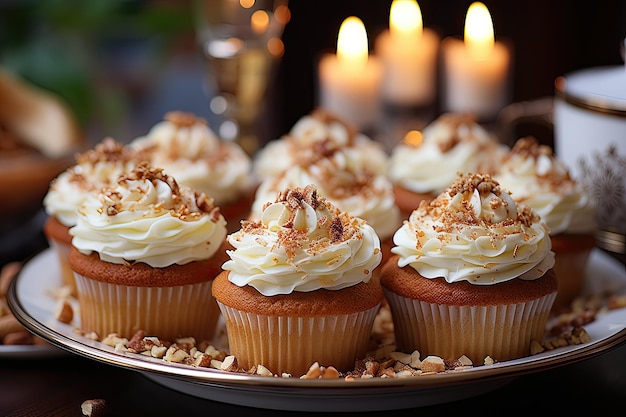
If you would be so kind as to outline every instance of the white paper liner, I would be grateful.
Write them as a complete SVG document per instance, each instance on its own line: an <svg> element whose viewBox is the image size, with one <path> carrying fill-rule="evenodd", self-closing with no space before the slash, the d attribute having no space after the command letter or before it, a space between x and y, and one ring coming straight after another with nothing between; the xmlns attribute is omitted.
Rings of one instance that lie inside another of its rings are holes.
<svg viewBox="0 0 626 417"><path fill-rule="evenodd" d="M543 297L523 303L489 306L455 306L434 304L406 298L386 290L384 290L392 312L396 342L398 350L408 352L418 350L422 358L432 354L447 360L455 360L465 354L476 364L482 364L487 355L497 361L505 361L529 355L532 340L542 341L546 325L556 293L552 293Z"/></svg>
<svg viewBox="0 0 626 417"><path fill-rule="evenodd" d="M237 358L239 366L248 369L254 366L263 365L276 375L287 373L297 377L305 374L312 364L316 362L323 366L333 366L340 371L353 370L355 360L362 357L366 352L373 325L379 306L365 311L347 315L312 317L267 316L250 313L226 306L218 301L226 326L230 353Z"/></svg>
<svg viewBox="0 0 626 417"><path fill-rule="evenodd" d="M190 285L163 287L142 287L118 285L90 279L75 273L80 312L81 330L88 332L95 332L101 339L111 333L117 333L123 337L129 338L139 330L144 330L148 336L156 336L162 339L173 341L177 338L193 336L197 342L212 339L220 313L211 291L213 280Z"/></svg>
<svg viewBox="0 0 626 417"><path fill-rule="evenodd" d="M69 260L69 256L72 247L71 245L50 237L47 240L49 245L55 253L58 260L64 285L70 286L72 295L76 295L76 284L73 270L71 268Z"/></svg>

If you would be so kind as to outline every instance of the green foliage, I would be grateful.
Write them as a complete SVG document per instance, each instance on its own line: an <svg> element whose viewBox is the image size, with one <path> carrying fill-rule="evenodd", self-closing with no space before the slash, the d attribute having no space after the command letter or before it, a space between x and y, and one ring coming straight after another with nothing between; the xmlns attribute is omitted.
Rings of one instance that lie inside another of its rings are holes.
<svg viewBox="0 0 626 417"><path fill-rule="evenodd" d="M80 123L86 123L96 112L107 112L112 114L99 114L103 119L115 119L115 111L111 105L111 97L115 97L121 107L131 99L132 91L125 91L123 86L112 85L111 80L118 76L115 72L125 65L123 59L144 60L140 63L134 62L130 64L148 70L161 60L177 36L193 33L193 21L188 2L123 0L46 0L42 1L17 1L0 4L0 66L18 75L41 88L54 92L67 101ZM134 47L125 55L117 52Z"/></svg>

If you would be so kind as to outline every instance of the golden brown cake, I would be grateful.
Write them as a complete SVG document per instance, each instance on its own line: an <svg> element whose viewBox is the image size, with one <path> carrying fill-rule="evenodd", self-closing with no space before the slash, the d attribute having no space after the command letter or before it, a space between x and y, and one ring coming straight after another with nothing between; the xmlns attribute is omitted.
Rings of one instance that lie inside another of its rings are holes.
<svg viewBox="0 0 626 417"><path fill-rule="evenodd" d="M394 257L383 266L380 278L392 313L397 349L407 352L419 351L422 357L434 355L450 361L465 355L478 365L488 356L497 361L505 361L529 355L532 341L541 342L557 289L553 254L547 228L530 208L516 204L505 190L487 174L467 174L460 177L443 193L433 200L421 204L394 236Z"/></svg>
<svg viewBox="0 0 626 417"><path fill-rule="evenodd" d="M340 211L325 199L317 195L315 187L310 185L306 187L284 190L273 203L267 205L260 220L243 222L240 230L227 238L233 249L227 252L231 259L222 265L224 270L215 280L213 292L225 320L230 353L236 357L240 367L249 369L262 364L276 375L289 374L299 378L316 362L323 367L333 366L340 371L352 370L355 360L365 354L375 317L383 298L383 292L377 279L372 277L381 260L380 240L373 229L361 219Z"/></svg>
<svg viewBox="0 0 626 417"><path fill-rule="evenodd" d="M70 229L73 248L70 254L69 262L75 274L80 311L81 331L95 333L101 338L113 333L129 339L139 329L149 335L172 341L179 337L194 337L197 341L210 340L214 334L219 314L215 301L211 295L212 284L226 258L226 222L210 197L178 184L161 170L142 163L127 174L121 175L115 186L105 187L99 193L90 195L80 207L76 226Z"/></svg>

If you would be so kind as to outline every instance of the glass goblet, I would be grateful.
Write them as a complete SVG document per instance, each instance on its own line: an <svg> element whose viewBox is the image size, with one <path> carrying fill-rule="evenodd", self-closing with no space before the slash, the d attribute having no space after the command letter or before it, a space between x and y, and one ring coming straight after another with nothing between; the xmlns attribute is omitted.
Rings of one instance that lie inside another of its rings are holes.
<svg viewBox="0 0 626 417"><path fill-rule="evenodd" d="M217 130L221 137L236 141L250 154L254 153L259 145L259 119L268 88L284 50L281 38L285 26L290 18L287 0L196 0L197 36L208 65L208 79L215 91L210 100L211 111L220 119Z"/></svg>

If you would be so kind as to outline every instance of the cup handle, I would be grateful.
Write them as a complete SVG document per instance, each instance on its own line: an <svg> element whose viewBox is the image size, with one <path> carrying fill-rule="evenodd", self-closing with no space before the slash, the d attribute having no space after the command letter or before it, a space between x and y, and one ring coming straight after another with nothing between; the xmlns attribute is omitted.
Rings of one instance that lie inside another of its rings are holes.
<svg viewBox="0 0 626 417"><path fill-rule="evenodd" d="M552 131L554 126L553 119L554 100L553 97L544 97L536 99L509 104L500 111L497 118L497 125L501 140L507 145L512 146L519 137L524 135L519 135L520 126L525 125L536 125L543 129ZM552 146L552 143L547 143Z"/></svg>

